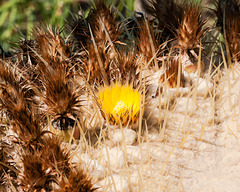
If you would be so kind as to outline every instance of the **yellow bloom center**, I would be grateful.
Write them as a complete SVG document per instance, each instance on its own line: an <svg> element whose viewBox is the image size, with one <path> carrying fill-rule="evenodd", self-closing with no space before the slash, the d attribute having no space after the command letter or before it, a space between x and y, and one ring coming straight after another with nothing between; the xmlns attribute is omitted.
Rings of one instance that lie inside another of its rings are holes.
<svg viewBox="0 0 240 192"><path fill-rule="evenodd" d="M125 111L127 111L127 107L123 101L119 101L116 105L113 110L113 114L116 113L114 114L119 114L119 115Z"/></svg>
<svg viewBox="0 0 240 192"><path fill-rule="evenodd" d="M140 106L141 99L140 94L137 90L135 90L130 86L128 85L124 86L119 83L110 86L106 86L102 89L99 92L99 97L100 103L104 117L109 119L110 123L114 124L115 123L119 124L120 122L125 125L126 123L131 122L135 122L138 117Z"/></svg>

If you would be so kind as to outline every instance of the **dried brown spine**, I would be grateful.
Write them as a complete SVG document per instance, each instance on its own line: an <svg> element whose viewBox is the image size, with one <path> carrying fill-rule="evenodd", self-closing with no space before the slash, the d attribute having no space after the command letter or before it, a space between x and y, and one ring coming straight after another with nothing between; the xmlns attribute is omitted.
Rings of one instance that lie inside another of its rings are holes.
<svg viewBox="0 0 240 192"><path fill-rule="evenodd" d="M202 12L202 10L200 6L200 3L192 2L185 2L184 5L184 9L182 19L179 25L177 36L179 45L183 50L190 50L195 48L199 48L201 40L206 33L209 29L206 27L207 28L203 28L207 21L207 19L203 19Z"/></svg>
<svg viewBox="0 0 240 192"><path fill-rule="evenodd" d="M154 60L153 58L160 54L155 53L158 52L160 47L159 35L158 37L158 35L154 33L152 24L151 26L150 23L150 21L144 18L138 22L139 29L139 33L137 41L138 52L138 56L143 57L145 63L146 61L147 65L152 59L152 61L149 66L153 66L154 64Z"/></svg>
<svg viewBox="0 0 240 192"><path fill-rule="evenodd" d="M42 73L42 79L45 91L45 95L42 95L45 106L44 110L46 114L53 116L53 120L59 122L56 122L56 128L65 130L70 129L74 126L76 119L77 115L80 115L80 102L79 98L81 89L74 86L74 82L72 78L67 75L67 70L65 66L60 64L54 69L49 66L44 66L40 69Z"/></svg>
<svg viewBox="0 0 240 192"><path fill-rule="evenodd" d="M54 192L92 192L96 191L96 188L93 187L93 183L91 179L81 168L77 167L73 167L70 172L68 177L64 176L64 175L59 178L59 183L58 181L59 189L54 190Z"/></svg>
<svg viewBox="0 0 240 192"><path fill-rule="evenodd" d="M121 82L122 85L127 84L132 84L134 88L136 88L139 82L139 71L141 67L140 64L140 60L136 57L135 52L134 50L129 50L128 52L125 50L120 51L122 52L118 52L116 59L119 65L116 64L117 68L115 70L114 74L116 75L114 78L116 82Z"/></svg>
<svg viewBox="0 0 240 192"><path fill-rule="evenodd" d="M23 82L17 79L16 75L8 68L2 64L0 65L1 95L0 99L3 107L8 113L12 120L12 130L16 133L18 138L17 142L23 143L21 144L30 150L34 150L39 147L41 147L42 139L43 135L46 133L41 127L38 114L34 114L34 108L32 105L31 98L28 97L28 92L27 85L23 86Z"/></svg>
<svg viewBox="0 0 240 192"><path fill-rule="evenodd" d="M89 29L88 23L85 18L82 17L84 16L78 15L78 18L74 18L74 19L73 23L67 24L69 25L68 29L69 28L74 38L74 40L77 44L78 48L83 49L81 48L85 48L90 41L90 37L91 37Z"/></svg>
<svg viewBox="0 0 240 192"><path fill-rule="evenodd" d="M88 46L88 52L87 57L83 58L84 64L85 65L81 65L81 67L83 70L83 74L88 81L92 84L96 83L100 84L104 83L103 80L103 75L101 70L105 70L104 71L106 75L107 73L107 80L109 83L110 77L109 79L110 71L110 65L111 61L110 60L110 56L108 52L108 48L107 47L105 51L105 48L96 46L92 43L91 42ZM101 65L103 65L103 68L101 69Z"/></svg>
<svg viewBox="0 0 240 192"><path fill-rule="evenodd" d="M143 7L147 13L148 13L154 16L158 21L158 29L162 31L161 36L165 42L165 40L176 38L175 37L175 30L178 29L179 23L182 19L182 14L183 10L181 4L177 4L175 0L151 0L145 1L147 0L141 0Z"/></svg>
<svg viewBox="0 0 240 192"><path fill-rule="evenodd" d="M108 6L104 0L95 0L93 7L93 9L91 10L87 19L93 33L93 36L95 40L97 45L107 46L108 43L109 45L109 39L110 41L115 42L118 38L121 32L120 33L120 28L117 27L115 19L115 13L110 9L110 5L109 4Z"/></svg>
<svg viewBox="0 0 240 192"><path fill-rule="evenodd" d="M28 192L37 191L48 191L52 190L51 184L55 181L55 179L53 175L53 171L51 167L49 166L48 161L48 160L41 157L41 153L37 151L33 152L35 153L29 154L23 154L21 159L22 163L22 168L18 176L17 180L21 190Z"/></svg>
<svg viewBox="0 0 240 192"><path fill-rule="evenodd" d="M176 88L178 84L178 80L179 81L179 85L180 87L184 87L184 74L183 76L181 65L179 65L179 60L177 59L168 59L163 67L164 71L164 74L160 77L160 81L163 85L166 80L167 82L167 86L170 88ZM180 73L180 78L179 76Z"/></svg>
<svg viewBox="0 0 240 192"><path fill-rule="evenodd" d="M50 26L46 27L42 25L38 27L34 28L33 32L34 38L36 41L37 47L35 51L36 51L38 55L36 55L37 59L42 62L42 58L45 62L49 63L54 62L62 62L66 60L66 59L70 57L70 50L68 45L66 45L63 39L60 34L61 34L61 30L57 29L58 28L52 29ZM39 56L40 54L41 58L40 60Z"/></svg>

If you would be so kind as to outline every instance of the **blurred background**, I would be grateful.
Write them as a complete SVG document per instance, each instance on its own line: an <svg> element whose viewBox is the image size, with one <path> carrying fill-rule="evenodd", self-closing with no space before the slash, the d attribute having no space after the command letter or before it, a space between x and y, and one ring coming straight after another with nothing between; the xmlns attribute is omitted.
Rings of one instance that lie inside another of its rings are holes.
<svg viewBox="0 0 240 192"><path fill-rule="evenodd" d="M42 0L0 0L0 44L5 51L11 50L15 43L21 38L30 38L31 33L32 29L37 22L41 22L55 26L58 26L59 28L63 27L66 21L71 21L74 15L76 17L80 10L84 10L85 14L88 14L89 6L89 0L48 0L50 1ZM119 10L125 17L130 16L132 11L134 11L134 6L139 6L134 4L136 0L115 0L115 4Z"/></svg>
<svg viewBox="0 0 240 192"><path fill-rule="evenodd" d="M63 27L66 22L67 21L71 22L76 15L84 13L86 17L89 11L90 4L92 0L27 0L0 0L0 46L6 51L10 51L14 47L14 43L18 42L22 38L30 38L32 30L35 24L40 22L54 26ZM114 4L118 10L118 12L122 19L131 16L133 13L133 11L143 11L141 4L141 0L105 0L110 2L114 2ZM198 2L203 1L207 7L213 0L192 0Z"/></svg>

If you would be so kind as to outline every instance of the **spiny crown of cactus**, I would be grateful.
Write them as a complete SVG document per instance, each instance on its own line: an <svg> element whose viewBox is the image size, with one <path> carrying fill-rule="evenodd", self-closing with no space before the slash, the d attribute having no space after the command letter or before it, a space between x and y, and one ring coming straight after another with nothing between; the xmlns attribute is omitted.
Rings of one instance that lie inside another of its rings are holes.
<svg viewBox="0 0 240 192"><path fill-rule="evenodd" d="M74 41L77 46L77 48L84 49L86 47L90 40L91 35L90 34L88 23L86 19L81 15L78 15L78 16L74 18L72 23L67 23L70 34L71 32L74 38Z"/></svg>
<svg viewBox="0 0 240 192"><path fill-rule="evenodd" d="M144 58L147 63L151 60L152 60L150 66L153 66L154 64L153 59L154 55L155 57L159 55L160 54L156 54L156 52L159 52L160 44L159 37L160 36L153 31L153 26L151 25L149 20L145 18L142 18L138 23L139 32L138 34L137 41L138 55Z"/></svg>
<svg viewBox="0 0 240 192"><path fill-rule="evenodd" d="M23 191L49 191L54 189L53 184L58 184L60 180L59 176L65 175L63 176L67 178L71 176L70 175L72 168L70 165L70 153L66 149L62 148L61 143L57 136L53 135L49 137L46 137L43 141L43 145L41 149L38 149L33 152L29 153L28 151L23 151L23 154L21 154L20 163L22 164L22 168L19 173L17 178L17 182L20 187ZM89 178L88 185L91 185L91 180ZM82 172L82 176L86 175Z"/></svg>
<svg viewBox="0 0 240 192"><path fill-rule="evenodd" d="M139 22L139 34L137 48L128 46L119 46L120 35L121 31L116 22L115 12L102 0L96 0L93 8L86 19L80 16L70 27L74 36L73 40L76 44L68 45L61 36L61 30L39 26L34 29L33 41L24 41L21 48L24 59L20 59L21 67L16 63L8 63L13 68L23 69L29 72L28 75L20 74L26 82L31 82L25 85L21 80L17 79L14 73L9 71L5 67L0 67L1 107L7 110L12 124L12 129L20 140L14 144L19 146L22 166L17 180L20 187L23 191L94 191L91 179L79 169L71 165L69 154L61 148L61 141L56 137L44 131L46 123L40 123L35 107L42 111L41 115L51 116L53 127L63 130L70 129L75 125L81 110L81 93L78 84L90 84L89 91L98 94L97 100L103 117L109 120L111 124L121 124L126 125L137 122L140 114L143 95L140 88L142 67L137 55L143 55L147 62L152 59L159 48L161 41L177 38L179 46L188 53L190 49L198 47L202 38L207 31L205 27L206 20L203 19L201 5L190 2L179 3L175 0L152 0L147 3L146 10L153 13L158 22L157 29L145 18ZM228 15L225 21L219 16L219 23L226 23L227 39L232 54L236 55L239 51L239 6L235 0L231 0L233 6L223 1L219 1L218 15ZM168 54L169 59L162 68L164 74L159 78L162 84L166 81L168 87L173 88L184 85L184 78L180 64L181 60L174 59ZM86 81L76 82L73 76L77 74ZM39 97L38 105L33 104L32 97ZM95 85L102 85L102 88L95 90L90 88ZM34 85L34 90L29 94L28 88ZM235 14L231 15L227 9L234 10ZM33 79L39 78L38 85ZM157 39L160 33L163 39ZM151 67L146 70L152 71ZM34 78L29 77L31 74Z"/></svg>
<svg viewBox="0 0 240 192"><path fill-rule="evenodd" d="M61 176L58 180L59 189L54 190L54 192L60 192L64 191L65 192L92 192L96 191L96 188L93 187L93 184L91 179L88 175L84 174L82 169L80 167L76 166L74 166L71 170L68 177L64 176Z"/></svg>
<svg viewBox="0 0 240 192"><path fill-rule="evenodd" d="M18 175L18 176L17 180L21 190L24 191L30 192L31 191L48 191L52 190L51 184L54 182L54 178L51 167L47 164L47 159L44 159L36 152L32 154L24 154L23 153L21 162L22 160L23 167Z"/></svg>
<svg viewBox="0 0 240 192"><path fill-rule="evenodd" d="M117 27L115 17L116 13L115 13L110 9L110 5L107 5L105 1L103 0L96 0L94 3L93 8L90 12L88 18L87 16L87 20L92 30L95 41L98 45L102 45L106 46L105 43L110 41L115 42L118 38L120 34L120 29Z"/></svg>
<svg viewBox="0 0 240 192"><path fill-rule="evenodd" d="M39 142L41 142L42 138L45 133L41 127L40 120L38 115L32 106L32 99L28 97L28 90L26 85L24 86L23 82L17 78L17 74L14 74L13 70L10 69L2 64L0 65L1 95L1 101L2 105L1 108L6 109L10 116L12 120L12 128L14 132L19 136L17 142L21 143L29 150L34 150L39 147Z"/></svg>
<svg viewBox="0 0 240 192"><path fill-rule="evenodd" d="M72 128L74 126L77 114L79 113L80 102L78 98L80 94L80 88L74 86L71 70L70 71L71 63L70 50L68 45L66 45L61 36L59 30L55 29L54 32L49 26L46 30L44 27L37 27L34 34L39 47L36 51L36 57L38 57L39 62L37 68L40 73L39 77L41 81L43 89L40 93L39 97L43 99L43 104L42 108L44 112L52 116L53 120L52 121L55 128L67 130Z"/></svg>
<svg viewBox="0 0 240 192"><path fill-rule="evenodd" d="M44 110L45 111L50 115L54 117L52 118L55 120L59 119L60 123L58 128L61 129L68 129L73 126L71 122L75 122L76 114L80 113L80 102L79 98L80 94L80 89L77 89L79 88L73 86L73 84L72 80L67 77L65 67L60 65L54 71L49 65L48 69L42 71L42 79L44 87L46 93L47 94L43 95L44 100L43 100L46 107ZM60 122L63 117L69 119L69 121L66 121L65 124Z"/></svg>
<svg viewBox="0 0 240 192"><path fill-rule="evenodd" d="M158 21L158 29L161 30L161 37L162 37L164 41L169 39L173 39L175 37L174 32L178 28L179 22L180 21L182 20L183 10L181 6L181 4L179 4L174 0L147 0L149 1L141 0L143 7L147 13L154 16Z"/></svg>
<svg viewBox="0 0 240 192"><path fill-rule="evenodd" d="M110 66L111 60L107 50L98 47L91 43L88 47L87 50L88 51L87 55L88 56L83 58L84 65L80 65L84 72L83 75L91 84L95 84L93 83L97 82L100 84L107 80L107 83L110 79L109 80L110 72Z"/></svg>
<svg viewBox="0 0 240 192"><path fill-rule="evenodd" d="M183 8L183 14L181 22L180 20L178 31L176 36L178 39L178 43L182 50L190 50L199 47L201 39L205 34L207 32L208 28L204 28L204 26L207 21L207 19L203 19L202 10L201 6L200 8L200 3L192 2L185 2Z"/></svg>
<svg viewBox="0 0 240 192"><path fill-rule="evenodd" d="M38 26L40 27L35 27L33 31L33 34L38 46L36 51L39 53L43 60L44 60L49 63L54 62L52 61L59 62L60 62L64 60L70 56L70 52L69 48L65 43L60 35L61 31L58 29L52 29L50 26L46 28L42 25ZM41 60L40 57L39 60Z"/></svg>
<svg viewBox="0 0 240 192"><path fill-rule="evenodd" d="M115 64L117 67L114 72L115 75L113 77L111 81L117 81L122 83L123 84L132 84L135 89L138 86L139 76L140 61L138 57L136 57L135 53L137 53L133 50L129 50L128 53L126 51L118 52L115 60Z"/></svg>

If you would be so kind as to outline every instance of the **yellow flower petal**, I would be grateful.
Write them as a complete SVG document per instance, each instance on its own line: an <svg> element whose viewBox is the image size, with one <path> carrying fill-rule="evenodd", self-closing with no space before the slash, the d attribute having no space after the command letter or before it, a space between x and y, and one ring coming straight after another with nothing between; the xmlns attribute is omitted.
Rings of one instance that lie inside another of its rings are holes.
<svg viewBox="0 0 240 192"><path fill-rule="evenodd" d="M141 100L141 96L139 92L128 85L124 86L119 83L116 83L110 86L106 86L99 91L99 100L103 113L104 117L109 119L109 120L112 124L116 123L119 124L120 122L124 125L128 123L129 122L134 122L137 120L139 113Z"/></svg>

